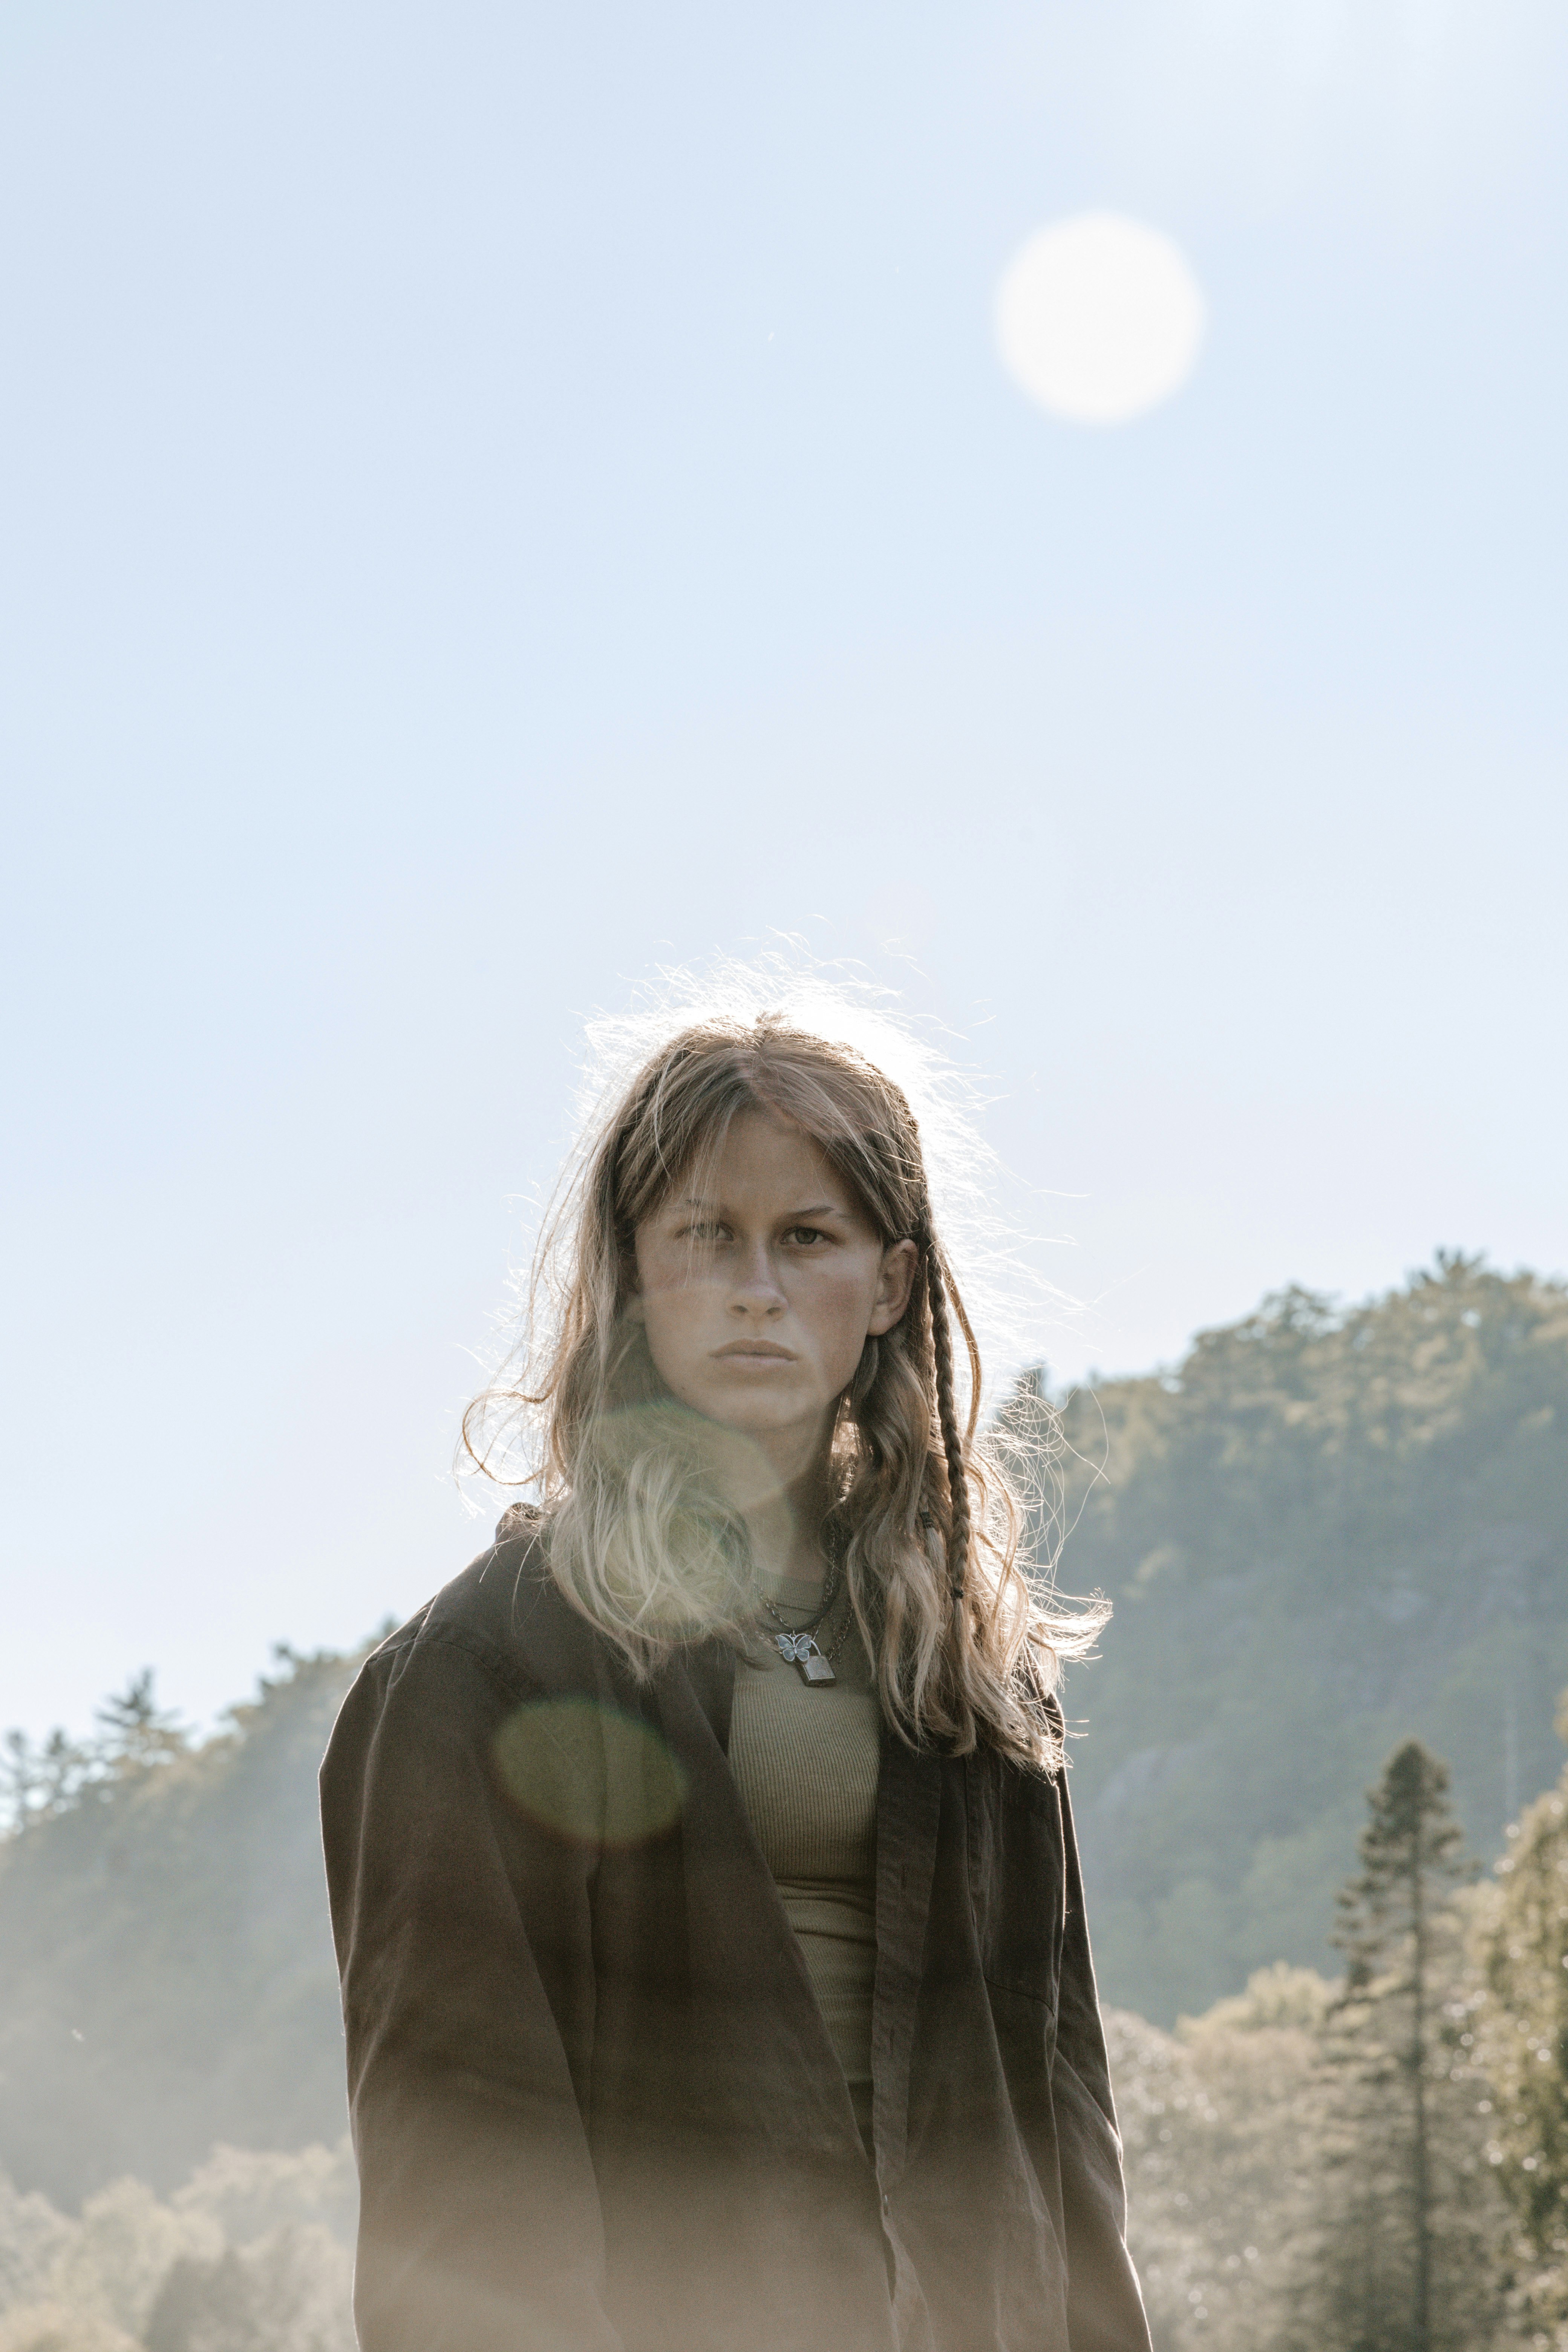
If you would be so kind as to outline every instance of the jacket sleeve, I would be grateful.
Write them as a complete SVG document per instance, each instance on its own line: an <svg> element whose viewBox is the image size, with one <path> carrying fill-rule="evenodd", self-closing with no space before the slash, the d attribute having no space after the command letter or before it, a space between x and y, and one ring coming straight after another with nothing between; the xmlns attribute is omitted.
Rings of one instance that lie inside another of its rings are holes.
<svg viewBox="0 0 1568 2352"><path fill-rule="evenodd" d="M1141 2291L1125 2241L1126 2205L1120 2140L1086 1922L1081 1876L1065 1770L1058 1774L1065 1862L1065 1916L1052 2093L1057 2122L1068 2273L1068 2318L1070 2352L1149 2352L1151 2339Z"/></svg>
<svg viewBox="0 0 1568 2352"><path fill-rule="evenodd" d="M602 2309L603 2230L579 2095L591 2059L594 1982L588 1900L592 1850L532 1829L503 1795L492 1760L495 1736L523 1698L473 1646L426 1631L370 1659L343 1705L321 1770L323 1842L343 1998L351 2113L363 2194L353 2304L362 2352L619 2352L620 2340Z"/></svg>

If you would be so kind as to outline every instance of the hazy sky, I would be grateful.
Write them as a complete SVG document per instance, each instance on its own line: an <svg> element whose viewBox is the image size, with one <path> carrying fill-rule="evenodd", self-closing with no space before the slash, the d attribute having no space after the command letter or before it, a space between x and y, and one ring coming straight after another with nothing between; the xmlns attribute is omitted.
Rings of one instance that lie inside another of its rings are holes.
<svg viewBox="0 0 1568 2352"><path fill-rule="evenodd" d="M0 725L5 788L5 1579L0 1723L87 1725L95 1697L144 1663L195 1718L245 1692L274 1640L341 1645L416 1603L479 1546L444 1472L529 1194L565 1139L577 1023L656 968L792 934L899 984L965 1041L1054 1281L1085 1305L1038 1337L1055 1378L1151 1366L1290 1279L1360 1296L1450 1244L1561 1269L1568 1122L1562 1064L1568 17L1523 0L1061 0L1061 5L529 5L12 0L0 22ZM1205 294L1208 337L1191 383L1155 414L1111 429L1052 421L999 366L992 303L1010 257L1041 226L1090 207L1122 211L1178 242Z"/></svg>

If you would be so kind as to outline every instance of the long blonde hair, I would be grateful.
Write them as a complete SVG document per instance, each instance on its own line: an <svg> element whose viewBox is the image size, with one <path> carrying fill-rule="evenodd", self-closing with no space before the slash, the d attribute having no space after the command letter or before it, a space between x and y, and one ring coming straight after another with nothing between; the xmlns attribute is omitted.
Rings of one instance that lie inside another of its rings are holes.
<svg viewBox="0 0 1568 2352"><path fill-rule="evenodd" d="M708 1012L666 1040L598 1112L540 1234L522 1336L505 1373L468 1407L460 1442L471 1464L500 1483L536 1485L548 1570L565 1600L614 1641L640 1677L681 1643L738 1630L757 1612L758 1591L742 1526L713 1471L714 1432L671 1397L654 1370L640 1324L627 1316L637 1229L694 1170L711 1163L735 1115L759 1109L786 1120L816 1145L853 1191L884 1245L912 1239L919 1256L910 1304L891 1332L869 1339L839 1408L832 1442L837 1496L824 1535L838 1557L889 1722L907 1742L965 1754L982 1744L1040 1769L1061 1762L1060 1716L1052 1700L1062 1657L1084 1654L1110 1612L1101 1601L1069 1614L1035 1595L1017 1559L1023 1515L1013 1480L976 1440L983 1374L977 1341L935 1223L920 1129L904 1092L865 1054L782 1011ZM958 1405L953 1327L963 1340L964 1409Z"/></svg>

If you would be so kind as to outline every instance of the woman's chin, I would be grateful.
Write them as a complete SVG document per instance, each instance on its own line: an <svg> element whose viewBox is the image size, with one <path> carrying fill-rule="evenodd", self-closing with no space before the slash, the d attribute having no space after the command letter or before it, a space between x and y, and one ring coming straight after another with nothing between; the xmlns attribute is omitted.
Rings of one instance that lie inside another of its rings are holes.
<svg viewBox="0 0 1568 2352"><path fill-rule="evenodd" d="M758 1389L704 1399L700 1408L706 1418L738 1435L759 1439L795 1432L814 1440L819 1435L826 1414L818 1401Z"/></svg>

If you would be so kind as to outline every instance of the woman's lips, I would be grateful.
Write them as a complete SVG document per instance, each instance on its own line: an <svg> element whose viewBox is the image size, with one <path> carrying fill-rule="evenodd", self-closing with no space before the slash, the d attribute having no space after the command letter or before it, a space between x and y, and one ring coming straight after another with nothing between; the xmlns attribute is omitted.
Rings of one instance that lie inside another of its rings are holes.
<svg viewBox="0 0 1568 2352"><path fill-rule="evenodd" d="M795 1360L794 1352L770 1342L734 1342L715 1352L720 1360L747 1361L770 1361L791 1362Z"/></svg>

